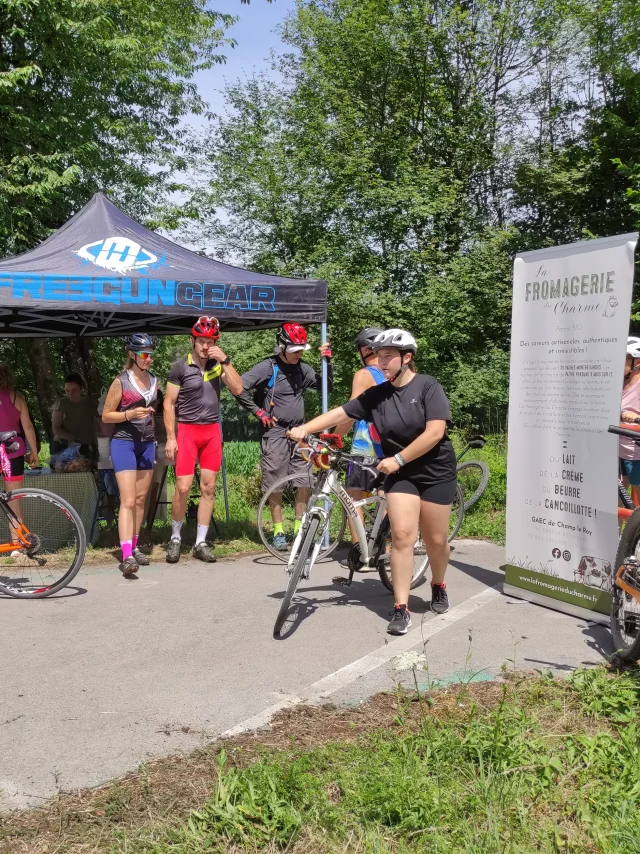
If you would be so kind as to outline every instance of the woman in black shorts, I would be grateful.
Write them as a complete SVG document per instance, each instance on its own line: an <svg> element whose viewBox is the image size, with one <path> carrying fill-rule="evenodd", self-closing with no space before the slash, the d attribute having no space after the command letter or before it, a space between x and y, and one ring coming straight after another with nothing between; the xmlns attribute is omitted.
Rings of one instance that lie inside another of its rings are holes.
<svg viewBox="0 0 640 854"><path fill-rule="evenodd" d="M391 571L396 605L387 630L393 634L405 634L411 624L408 604L414 556L414 546L420 526L432 572L431 610L442 615L449 607L444 579L450 552L448 541L449 516L456 490L456 462L454 450L446 432L450 417L449 401L437 380L430 376L416 373L413 359L417 350L416 341L410 333L399 329L389 329L378 335L372 345L387 382L370 388L357 398L290 431L291 438L302 440L306 434L318 432L348 419L363 419L374 424L380 436L385 457L377 468L387 476L384 484L392 536Z"/></svg>

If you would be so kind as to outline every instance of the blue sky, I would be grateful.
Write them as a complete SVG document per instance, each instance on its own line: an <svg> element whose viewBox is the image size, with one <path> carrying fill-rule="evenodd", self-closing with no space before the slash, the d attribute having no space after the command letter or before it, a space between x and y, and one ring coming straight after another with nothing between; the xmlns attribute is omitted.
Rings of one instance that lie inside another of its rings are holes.
<svg viewBox="0 0 640 854"><path fill-rule="evenodd" d="M254 72L269 72L269 54L272 49L278 53L285 49L275 29L295 7L295 0L274 0L270 3L265 0L251 0L250 5L241 4L240 0L211 0L210 8L239 18L238 22L227 30L227 36L236 39L238 45L234 48L225 47L222 51L226 56L226 62L196 76L195 81L202 96L209 104L213 112L223 113L224 99L221 90L226 80L231 81Z"/></svg>

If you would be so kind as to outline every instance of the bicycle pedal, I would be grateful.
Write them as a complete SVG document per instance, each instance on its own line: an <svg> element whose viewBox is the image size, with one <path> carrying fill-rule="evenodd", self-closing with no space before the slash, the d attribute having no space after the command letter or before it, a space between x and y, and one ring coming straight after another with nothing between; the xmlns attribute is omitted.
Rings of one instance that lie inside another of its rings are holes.
<svg viewBox="0 0 640 854"><path fill-rule="evenodd" d="M335 584L343 586L351 586L351 579L341 576L334 576L331 581Z"/></svg>

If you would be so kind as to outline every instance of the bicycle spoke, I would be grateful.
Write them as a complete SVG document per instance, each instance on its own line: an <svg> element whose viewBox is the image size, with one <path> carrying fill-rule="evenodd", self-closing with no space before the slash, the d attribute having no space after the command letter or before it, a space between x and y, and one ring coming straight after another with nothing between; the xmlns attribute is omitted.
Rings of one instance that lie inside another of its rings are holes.
<svg viewBox="0 0 640 854"><path fill-rule="evenodd" d="M84 554L84 535L78 527L78 522L64 506L62 502L44 492L19 490L16 499L12 500L14 512L24 520L25 533L29 538L28 546L20 542L15 532L15 527L6 512L0 515L0 542L7 544L12 543L14 548L0 553L0 589L15 596L44 596L53 588L59 589L67 578L75 574Z"/></svg>

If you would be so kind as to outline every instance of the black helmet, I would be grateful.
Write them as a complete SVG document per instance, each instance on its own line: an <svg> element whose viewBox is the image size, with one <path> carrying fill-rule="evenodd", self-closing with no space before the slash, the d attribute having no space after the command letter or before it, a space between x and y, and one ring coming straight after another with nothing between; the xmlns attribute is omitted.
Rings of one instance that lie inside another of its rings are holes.
<svg viewBox="0 0 640 854"><path fill-rule="evenodd" d="M140 351L152 351L155 349L155 345L152 339L148 334L136 332L138 333L132 333L128 338L126 342L126 349L133 352Z"/></svg>
<svg viewBox="0 0 640 854"><path fill-rule="evenodd" d="M367 327L360 332L355 340L355 346L358 350L363 347L371 348L373 341L380 333L384 331L382 328L374 327Z"/></svg>

